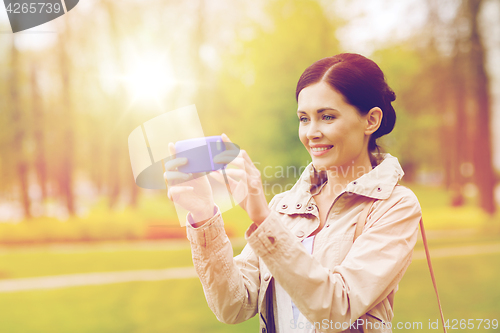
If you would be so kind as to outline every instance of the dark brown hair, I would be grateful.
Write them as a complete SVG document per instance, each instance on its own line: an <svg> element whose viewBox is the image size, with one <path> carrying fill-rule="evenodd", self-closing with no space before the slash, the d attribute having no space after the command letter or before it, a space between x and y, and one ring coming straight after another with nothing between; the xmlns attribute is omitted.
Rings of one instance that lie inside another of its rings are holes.
<svg viewBox="0 0 500 333"><path fill-rule="evenodd" d="M361 115L366 115L371 108L375 107L379 107L383 113L382 121L380 127L371 135L368 147L369 153L380 152L380 147L376 144L376 139L391 132L394 127L396 119L396 113L391 103L397 98L392 89L388 86L383 73L377 64L371 60L361 55L352 53L343 53L337 55L319 60L314 63L305 70L298 81L296 89L296 96L297 102L300 91L307 86L323 81L329 84L333 89L342 94L347 102L356 107Z"/></svg>

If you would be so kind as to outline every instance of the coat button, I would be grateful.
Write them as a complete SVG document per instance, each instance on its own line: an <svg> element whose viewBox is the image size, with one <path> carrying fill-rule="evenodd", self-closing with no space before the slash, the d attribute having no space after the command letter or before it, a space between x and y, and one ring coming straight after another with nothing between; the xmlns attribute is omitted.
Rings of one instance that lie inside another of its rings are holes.
<svg viewBox="0 0 500 333"><path fill-rule="evenodd" d="M267 333L267 331L265 327L263 328L262 329L262 333Z"/></svg>
<svg viewBox="0 0 500 333"><path fill-rule="evenodd" d="M310 211L314 209L313 206L309 206L305 209L308 211Z"/></svg>
<svg viewBox="0 0 500 333"><path fill-rule="evenodd" d="M282 207L282 209L284 209L288 208L288 205L287 204L283 204Z"/></svg>
<svg viewBox="0 0 500 333"><path fill-rule="evenodd" d="M266 273L264 276L264 280L267 281L269 280L271 276L270 273Z"/></svg>
<svg viewBox="0 0 500 333"><path fill-rule="evenodd" d="M299 230L296 235L298 235L296 236L300 238L303 237L305 233L303 232L305 231Z"/></svg>
<svg viewBox="0 0 500 333"><path fill-rule="evenodd" d="M300 209L302 206L303 205L299 203L296 205L296 209Z"/></svg>
<svg viewBox="0 0 500 333"><path fill-rule="evenodd" d="M376 189L380 192L382 190L381 187L379 187Z"/></svg>

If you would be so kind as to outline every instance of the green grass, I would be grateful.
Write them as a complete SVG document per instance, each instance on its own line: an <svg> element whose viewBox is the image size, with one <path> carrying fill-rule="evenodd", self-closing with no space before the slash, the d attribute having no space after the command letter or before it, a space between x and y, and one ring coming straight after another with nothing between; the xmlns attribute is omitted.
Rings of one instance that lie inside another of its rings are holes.
<svg viewBox="0 0 500 333"><path fill-rule="evenodd" d="M492 254L432 259L445 318L450 320L455 319L459 320L464 319L496 319L500 321L500 287L498 283L498 277L500 273L500 253ZM429 319L434 322L440 318L436 299L429 272L425 260L416 260L410 266L400 284L400 288L395 297L395 317L393 321L393 326L400 322L421 322L425 325L423 331L427 331ZM476 329L467 331L474 332L500 332L500 328L487 330L478 330L476 325Z"/></svg>
<svg viewBox="0 0 500 333"><path fill-rule="evenodd" d="M89 332L197 332L256 332L258 328L257 317L240 325L227 325L218 322L206 304L200 282L196 279L186 279L156 282L140 282L49 290L0 294L0 329L1 333L60 332L84 333ZM481 255L434 259L434 264L445 315L450 319L500 319L500 287L497 281L500 274L500 254ZM415 260L411 265L401 283L395 299L395 311L394 326L399 322L423 322L424 330L393 330L409 332L425 332L430 318L433 322L439 318L436 302L426 263L422 260ZM476 330L470 332L499 332L500 330Z"/></svg>
<svg viewBox="0 0 500 333"><path fill-rule="evenodd" d="M258 328L257 318L238 325L228 325L219 323L206 304L200 282L196 279L188 279L143 283L139 282L87 287L80 287L56 290L23 292L8 294L0 294L0 332L5 333L27 333L31 332L64 333L96 333L156 332L160 333L173 332L193 333L206 332L256 332Z"/></svg>
<svg viewBox="0 0 500 333"><path fill-rule="evenodd" d="M495 216L491 217L482 211L477 205L476 199L466 199L465 205L460 207L454 207L450 206L450 201L449 194L441 187L434 187L411 184L404 184L413 191L419 200L422 209L423 219L426 227L429 229L441 230L446 229L465 229L469 228L490 229L492 225L500 226L500 211ZM494 231L498 233L500 230L497 226Z"/></svg>
<svg viewBox="0 0 500 333"><path fill-rule="evenodd" d="M466 246L477 245L496 244L500 243L500 233L487 233L480 230L468 230L458 233L449 230L448 233L445 229L444 231L440 231L436 239L436 232L431 232L433 231L426 232L430 250L446 247ZM423 250L424 248L420 238L415 246L415 250ZM421 236L419 230L419 237Z"/></svg>
<svg viewBox="0 0 500 333"><path fill-rule="evenodd" d="M192 266L191 251L185 243L183 249L169 250L139 249L134 250L133 246L104 250L100 250L91 246L81 248L77 246L74 250L62 251L53 251L48 248L35 251L11 250L0 252L0 279L4 279L82 273L119 271L149 269L163 269L167 268ZM242 247L238 246L234 250L235 255L241 252Z"/></svg>
<svg viewBox="0 0 500 333"><path fill-rule="evenodd" d="M43 252L33 253L27 252L0 254L0 278L13 278L69 274L75 273L102 272L147 269L159 269L173 267L177 267L192 266L191 253L189 249L184 250L166 251L136 251L130 250L126 251L104 252L65 253Z"/></svg>
<svg viewBox="0 0 500 333"><path fill-rule="evenodd" d="M67 274L134 270L145 269L161 269L173 267L181 267L192 266L191 252L186 243L185 248L170 250L155 250L154 245L149 249L133 249L132 244L121 249L117 246L114 250L111 243L108 250L99 250L99 246L77 247L73 250L69 246L67 251L54 251L49 248L35 248L31 250L13 249L0 251L0 279L6 279ZM486 236L477 234L470 237L460 237L433 239L429 241L431 250L448 246L460 246L499 243L499 237L494 235ZM242 246L234 247L234 255L241 253ZM420 242L416 245L416 250L422 250L424 245Z"/></svg>
<svg viewBox="0 0 500 333"><path fill-rule="evenodd" d="M239 325L228 325L219 323L208 307L200 283L196 278L155 282L139 282L10 293L0 293L0 333L69 332L73 333L100 332L258 332L258 318ZM183 241L167 241L144 247L131 243L90 243L75 245L68 244L66 250L45 245L0 247L0 279L77 273L150 269L191 266L191 252L184 237ZM432 259L434 266L446 317L450 319L500 319L500 285L497 281L500 274L500 254L479 255ZM487 217L471 204L460 208L447 207L447 195L443 190L411 186L421 202L431 250L442 247L498 243L500 239L500 219ZM435 321L439 316L432 285L425 260L414 260L400 284L395 300L395 316L393 324L400 322L423 322L423 330L393 330L409 332L427 332L429 319ZM178 221L165 198L142 198L137 211L108 212L101 201L88 218L96 229L89 228L88 232L102 232L97 237L113 235L113 228L117 226L122 238L130 228L145 221L175 225ZM236 236L242 236L250 223L245 213L239 208L223 213L226 227ZM70 234L74 231L68 223L61 222L65 229L57 232ZM500 329L480 330L474 329L469 332L500 332ZM423 245L419 242L415 248L420 251ZM234 252L238 253L242 250L239 244Z"/></svg>

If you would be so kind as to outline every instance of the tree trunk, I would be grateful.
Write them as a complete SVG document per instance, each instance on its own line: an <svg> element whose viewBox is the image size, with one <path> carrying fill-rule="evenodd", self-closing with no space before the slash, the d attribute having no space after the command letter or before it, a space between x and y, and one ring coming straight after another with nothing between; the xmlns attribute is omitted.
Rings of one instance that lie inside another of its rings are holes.
<svg viewBox="0 0 500 333"><path fill-rule="evenodd" d="M59 186L65 200L69 216L75 215L75 208L73 188L74 151L75 147L74 140L74 112L72 103L71 72L71 61L68 52L67 46L70 41L70 26L66 21L65 30L59 37L59 54L62 85L62 108L64 123L63 121L62 155L62 159L59 178Z"/></svg>
<svg viewBox="0 0 500 333"><path fill-rule="evenodd" d="M34 163L39 184L42 196L42 203L47 199L47 174L45 153L44 122L44 112L37 79L38 73L37 63L33 63L31 69L31 83L32 103L32 107L34 130L34 138L36 150L35 155L35 163Z"/></svg>
<svg viewBox="0 0 500 333"><path fill-rule="evenodd" d="M471 71L471 81L474 85L472 93L475 106L475 122L474 155L473 157L476 183L479 191L479 202L482 209L489 214L494 214L496 209L494 198L494 192L495 180L492 159L492 140L490 126L490 119L491 107L489 91L489 82L485 67L485 49L479 33L479 16L482 0L468 0L466 4L470 16L471 30L470 40L471 46L469 54L469 58Z"/></svg>
<svg viewBox="0 0 500 333"><path fill-rule="evenodd" d="M123 156L124 156L122 148L126 141L121 142L123 130L123 128L116 126L113 135L108 135L108 146L109 150L108 155L110 159L108 163L108 194L109 198L108 205L110 209L114 208L118 203L122 188L122 180ZM119 72L124 73L123 61L119 46L120 34L116 18L116 4L110 0L104 2L109 21L110 37L112 45L113 58L117 65ZM116 119L121 119L120 112L125 109L123 105L123 97L126 96L122 86L119 86L117 96L113 96L111 101L112 109L111 111Z"/></svg>
<svg viewBox="0 0 500 333"><path fill-rule="evenodd" d="M23 119L23 112L19 95L19 79L18 75L20 70L19 61L19 53L15 46L14 38L12 38L10 73L10 80L9 84L10 88L11 118L11 125L14 129L12 149L11 153L15 160L16 171L19 183L24 216L27 220L31 218L31 202L28 189L28 164L23 147L24 141L26 138L25 131L26 125Z"/></svg>
<svg viewBox="0 0 500 333"><path fill-rule="evenodd" d="M451 66L448 66L449 77L451 84L451 89L450 93L452 99L451 103L454 112L453 135L450 139L453 144L452 151L453 179L450 188L452 192L452 206L462 206L465 202L463 192L463 188L465 184L465 180L462 171L463 164L467 161L466 157L467 153L467 145L470 140L467 140L466 113L466 89L464 83L466 79L466 74L464 66L463 55L457 45L455 55L451 61Z"/></svg>

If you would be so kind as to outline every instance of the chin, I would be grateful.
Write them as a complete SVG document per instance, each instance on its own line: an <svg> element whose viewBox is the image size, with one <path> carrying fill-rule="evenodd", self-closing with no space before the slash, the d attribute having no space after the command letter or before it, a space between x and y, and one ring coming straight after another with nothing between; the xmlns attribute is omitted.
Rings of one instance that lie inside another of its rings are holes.
<svg viewBox="0 0 500 333"><path fill-rule="evenodd" d="M329 163L313 161L313 165L314 167L317 171L330 170L334 165Z"/></svg>

